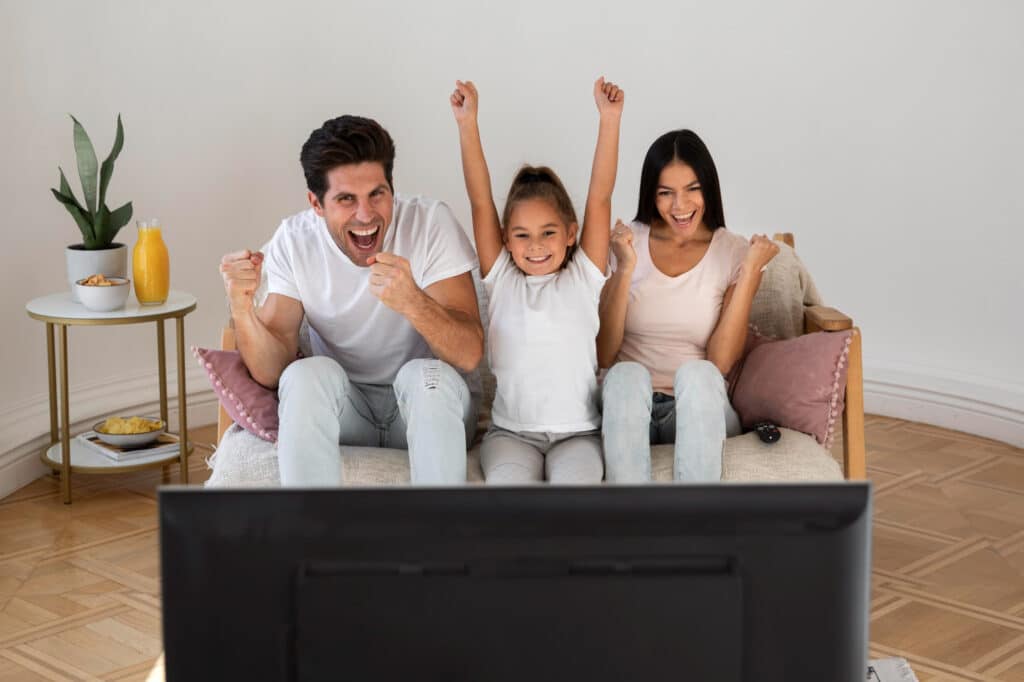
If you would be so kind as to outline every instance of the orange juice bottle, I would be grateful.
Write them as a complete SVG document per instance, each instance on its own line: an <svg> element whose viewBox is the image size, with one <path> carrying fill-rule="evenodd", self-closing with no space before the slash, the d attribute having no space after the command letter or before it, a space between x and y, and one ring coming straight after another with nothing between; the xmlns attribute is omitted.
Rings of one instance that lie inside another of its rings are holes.
<svg viewBox="0 0 1024 682"><path fill-rule="evenodd" d="M169 258L168 251L161 235L161 229L157 220L137 221L138 237L133 252L133 274L136 297L141 305L160 305L166 301L169 291Z"/></svg>

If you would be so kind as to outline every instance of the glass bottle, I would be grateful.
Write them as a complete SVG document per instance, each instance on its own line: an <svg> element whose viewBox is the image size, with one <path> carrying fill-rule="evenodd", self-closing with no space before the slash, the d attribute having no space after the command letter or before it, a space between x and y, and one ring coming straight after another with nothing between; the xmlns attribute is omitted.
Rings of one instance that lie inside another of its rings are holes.
<svg viewBox="0 0 1024 682"><path fill-rule="evenodd" d="M160 223L156 218L149 221L137 221L138 237L133 252L133 274L136 297L141 305L160 305L166 301L169 291L169 257L167 248L162 238Z"/></svg>

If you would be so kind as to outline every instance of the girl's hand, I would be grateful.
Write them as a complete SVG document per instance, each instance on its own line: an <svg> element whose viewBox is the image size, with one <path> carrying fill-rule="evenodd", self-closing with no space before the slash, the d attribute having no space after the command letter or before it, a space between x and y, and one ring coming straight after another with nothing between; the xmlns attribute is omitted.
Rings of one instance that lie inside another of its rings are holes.
<svg viewBox="0 0 1024 682"><path fill-rule="evenodd" d="M460 126L466 122L476 120L478 108L478 93L476 88L472 81L457 81L455 89L450 98L450 103L455 119Z"/></svg>
<svg viewBox="0 0 1024 682"><path fill-rule="evenodd" d="M598 110L601 116L610 115L621 115L623 108L625 95L623 91L613 83L605 81L604 77L600 77L594 84L594 95Z"/></svg>
<svg viewBox="0 0 1024 682"><path fill-rule="evenodd" d="M750 274L763 272L767 265L779 251L779 246L765 235L760 235L756 234L751 237L750 245L743 264L743 268Z"/></svg>
<svg viewBox="0 0 1024 682"><path fill-rule="evenodd" d="M635 267L637 259L636 251L633 245L634 234L631 229L620 220L617 220L615 226L612 231L610 245L616 260L616 269L625 272L631 272Z"/></svg>

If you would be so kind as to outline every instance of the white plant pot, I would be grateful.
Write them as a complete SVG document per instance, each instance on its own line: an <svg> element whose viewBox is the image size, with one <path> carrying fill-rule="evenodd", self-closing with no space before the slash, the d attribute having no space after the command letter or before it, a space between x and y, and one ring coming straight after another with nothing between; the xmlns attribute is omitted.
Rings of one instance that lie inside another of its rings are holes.
<svg viewBox="0 0 1024 682"><path fill-rule="evenodd" d="M87 250L80 244L70 245L65 250L67 279L73 302L80 302L74 284L79 280L94 274L102 274L106 276L127 277L127 248L124 244L113 243L109 249Z"/></svg>

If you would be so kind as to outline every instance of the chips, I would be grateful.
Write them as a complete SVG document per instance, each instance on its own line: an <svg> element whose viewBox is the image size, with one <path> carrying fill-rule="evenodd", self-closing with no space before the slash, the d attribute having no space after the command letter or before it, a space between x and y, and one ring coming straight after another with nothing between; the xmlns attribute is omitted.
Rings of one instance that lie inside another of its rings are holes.
<svg viewBox="0 0 1024 682"><path fill-rule="evenodd" d="M159 420L153 420L140 417L132 417L128 418L116 417L111 417L106 419L102 427L96 430L106 434L117 435L127 435L145 433L161 429L163 423Z"/></svg>
<svg viewBox="0 0 1024 682"><path fill-rule="evenodd" d="M86 286L114 286L119 283L108 279L102 274L94 274L83 280L79 281L80 284Z"/></svg>

